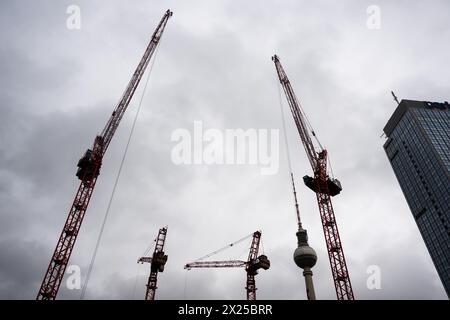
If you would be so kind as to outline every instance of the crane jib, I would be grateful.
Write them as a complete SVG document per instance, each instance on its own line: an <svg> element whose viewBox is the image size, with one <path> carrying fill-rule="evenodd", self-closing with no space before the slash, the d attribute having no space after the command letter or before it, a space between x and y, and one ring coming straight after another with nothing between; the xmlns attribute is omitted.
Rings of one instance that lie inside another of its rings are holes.
<svg viewBox="0 0 450 320"><path fill-rule="evenodd" d="M183 267L188 270L194 268L237 268L244 267L247 274L246 290L247 292L247 300L256 300L256 288L255 277L260 269L266 270L270 268L270 262L267 256L263 254L258 256L259 248L261 237L261 232L256 230L253 235L248 258L247 261L236 260L218 261L201 261L197 260L187 264ZM246 237L238 241L239 242L248 237ZM209 258L210 255L204 256ZM214 253L220 252L219 250Z"/></svg>

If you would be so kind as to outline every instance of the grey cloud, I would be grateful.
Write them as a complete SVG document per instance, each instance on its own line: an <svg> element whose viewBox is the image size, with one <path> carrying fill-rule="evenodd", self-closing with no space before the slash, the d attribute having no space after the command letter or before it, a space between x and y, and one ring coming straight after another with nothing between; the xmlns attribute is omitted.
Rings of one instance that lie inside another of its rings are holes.
<svg viewBox="0 0 450 320"><path fill-rule="evenodd" d="M273 176L260 176L258 168L250 166L175 166L170 159L172 131L180 127L191 130L194 120L202 120L207 128L281 128L277 82L271 55L277 52L322 143L329 149L335 173L344 185L343 194L333 200L356 297L363 299L446 299L445 294L382 148L381 130L395 106L388 92L393 88L401 98L448 101L447 61L449 25L446 15L450 4L438 0L425 5L402 1L378 1L382 12L382 30L369 30L365 27L367 2L285 1L281 7L276 1L242 3L239 7L233 1L208 1L156 3L141 1L132 10L125 1L97 2L79 1L82 12L82 30L69 32L65 27L67 2L41 1L19 5L12 1L2 1L0 13L0 32L4 44L0 52L0 214L0 297L5 299L34 298L78 184L75 176L76 162L103 126L123 90L158 20L168 5L174 11L157 55L142 109L125 164L89 286L88 299L132 298L137 266L135 262L156 235L158 228L169 224L167 248L169 259L165 272L160 275L157 296L162 299L245 298L245 272L241 270L183 270L183 264L261 228L265 250L272 262L272 268L257 275L258 299L305 299L303 278L291 259L295 244L295 220L284 145L280 140L280 172ZM85 274L140 97L140 87L112 143L71 259ZM315 196L300 183L302 175L311 172L292 120L285 108L291 156L298 186L302 216L320 260L314 270L317 296L322 299L335 299ZM379 265L382 271L382 290L368 290L366 284L368 265ZM141 267L134 298L142 299L148 270ZM80 293L62 286L59 299L78 299Z"/></svg>

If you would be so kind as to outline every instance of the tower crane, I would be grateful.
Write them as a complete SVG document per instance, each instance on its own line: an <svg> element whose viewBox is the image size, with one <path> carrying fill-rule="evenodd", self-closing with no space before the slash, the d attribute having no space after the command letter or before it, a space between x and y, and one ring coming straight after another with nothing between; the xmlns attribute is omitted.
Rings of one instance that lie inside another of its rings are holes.
<svg viewBox="0 0 450 320"><path fill-rule="evenodd" d="M243 238L223 248L197 260L196 262L187 263L184 268L189 270L192 268L245 268L247 275L246 287L247 295L247 300L256 300L256 290L255 277L258 273L259 268L266 270L270 268L270 262L266 255L262 255L258 256L260 240L261 238L261 231L255 231L253 234ZM250 237L252 235L252 241L247 261L236 260L224 261L198 261L217 253Z"/></svg>
<svg viewBox="0 0 450 320"><path fill-rule="evenodd" d="M101 134L96 136L92 148L87 150L82 158L79 160L76 175L81 181L81 182L54 251L37 296L37 300L54 300L58 292L60 286L83 220L97 180L105 153L142 77L149 62L161 38L168 20L172 15L171 11L167 10L154 32L142 58L139 63L126 89Z"/></svg>
<svg viewBox="0 0 450 320"><path fill-rule="evenodd" d="M155 295L157 287L157 276L158 272L163 272L165 265L167 261L168 257L164 252L164 246L168 228L164 227L159 230L157 238L155 240L155 248L152 256L150 257L144 256L138 259L138 263L150 263L150 273L148 281L146 293L145 300L155 300Z"/></svg>
<svg viewBox="0 0 450 320"><path fill-rule="evenodd" d="M317 200L329 258L335 288L338 300L354 300L354 295L339 234L334 212L332 204L331 197L337 195L341 192L342 188L338 179L330 178L327 172L327 150L322 147L318 141L315 133L310 126L286 74L277 55L273 55L272 59L275 65L279 80L284 91L293 117L309 161L313 171L313 177L305 175L303 178L305 185L316 193ZM317 152L309 132L316 138L319 145L319 149Z"/></svg>

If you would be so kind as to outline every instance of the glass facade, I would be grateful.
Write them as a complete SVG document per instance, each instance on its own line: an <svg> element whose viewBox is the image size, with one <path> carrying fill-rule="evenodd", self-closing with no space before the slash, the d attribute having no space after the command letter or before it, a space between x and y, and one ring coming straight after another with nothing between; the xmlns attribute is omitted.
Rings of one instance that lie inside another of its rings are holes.
<svg viewBox="0 0 450 320"><path fill-rule="evenodd" d="M387 139L384 148L424 241L443 284L447 294L450 298L450 112L448 103L436 103L402 100L384 129Z"/></svg>

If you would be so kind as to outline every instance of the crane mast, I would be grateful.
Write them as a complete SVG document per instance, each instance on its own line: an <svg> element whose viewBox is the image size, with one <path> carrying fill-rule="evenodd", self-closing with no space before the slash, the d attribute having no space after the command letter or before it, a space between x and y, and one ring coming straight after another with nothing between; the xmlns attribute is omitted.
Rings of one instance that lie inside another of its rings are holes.
<svg viewBox="0 0 450 320"><path fill-rule="evenodd" d="M150 273L147 285L145 300L155 300L155 295L157 287L157 276L158 272L163 272L165 265L167 261L168 257L164 252L164 248L167 231L167 227L160 229L157 237L155 241L156 242L154 251L152 257L143 257L139 258L138 263L150 263Z"/></svg>
<svg viewBox="0 0 450 320"><path fill-rule="evenodd" d="M81 181L71 208L46 272L37 296L37 300L54 300L58 292L77 237L98 177L102 163L103 157L126 110L153 54L160 40L168 20L172 15L171 11L167 10L154 32L142 58L135 71L125 91L102 132L101 135L96 136L92 149L88 149L84 155L79 161L76 175Z"/></svg>
<svg viewBox="0 0 450 320"><path fill-rule="evenodd" d="M252 241L247 261L236 260L224 261L197 261L186 264L184 268L189 270L192 268L235 268L244 267L247 274L246 288L247 294L247 300L256 300L256 292L255 275L257 275L260 268L266 270L270 268L270 262L267 257L268 256L262 255L258 256L261 234L260 230L253 233Z"/></svg>
<svg viewBox="0 0 450 320"><path fill-rule="evenodd" d="M322 148L317 152L310 136L304 114L288 78L277 55L273 55L272 60L274 61L279 80L283 88L292 114L308 159L313 170L314 178L306 176L303 178L306 185L315 192L318 204L323 229L336 292L338 300L354 300L353 291L339 234L332 204L331 197L339 194L342 189L340 183L337 179L331 179L327 173L327 150ZM312 133L315 136L314 130Z"/></svg>

